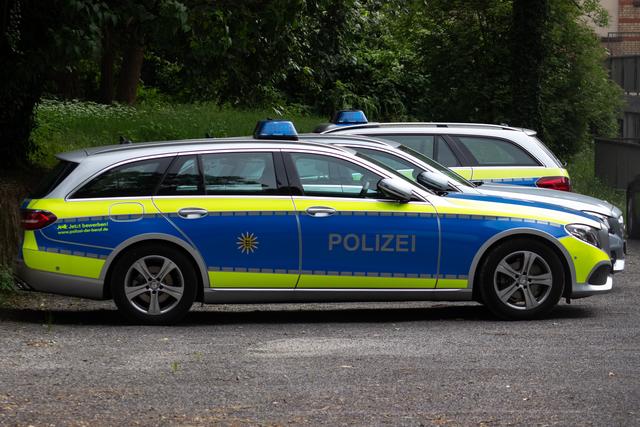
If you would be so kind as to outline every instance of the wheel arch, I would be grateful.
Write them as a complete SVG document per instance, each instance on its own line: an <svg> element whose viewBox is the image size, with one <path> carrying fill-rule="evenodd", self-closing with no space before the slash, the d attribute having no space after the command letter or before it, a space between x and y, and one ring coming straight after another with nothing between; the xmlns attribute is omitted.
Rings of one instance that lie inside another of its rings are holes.
<svg viewBox="0 0 640 427"><path fill-rule="evenodd" d="M171 235L159 233L146 233L128 239L118 245L107 258L100 274L99 279L103 284L103 295L107 298L111 298L109 282L113 268L120 256L133 247L154 242L159 242L173 246L182 251L191 261L199 279L199 285L196 297L196 301L202 301L204 288L209 286L208 270L204 261L200 253L192 246L183 240Z"/></svg>
<svg viewBox="0 0 640 427"><path fill-rule="evenodd" d="M522 237L535 239L548 245L551 249L555 251L563 265L565 273L565 288L562 295L569 295L573 286L576 281L576 275L575 268L570 255L566 248L553 236L541 230L529 228L517 228L501 232L493 236L484 243L476 253L471 264L468 276L469 283L472 288L472 298L477 301L480 301L479 286L476 286L476 281L479 276L477 272L485 257L494 247L507 241Z"/></svg>

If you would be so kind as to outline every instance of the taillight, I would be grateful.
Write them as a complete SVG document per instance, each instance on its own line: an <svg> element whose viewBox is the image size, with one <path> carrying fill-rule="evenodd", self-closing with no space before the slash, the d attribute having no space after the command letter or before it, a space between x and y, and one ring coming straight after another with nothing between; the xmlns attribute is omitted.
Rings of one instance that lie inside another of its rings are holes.
<svg viewBox="0 0 640 427"><path fill-rule="evenodd" d="M57 217L51 212L42 210L22 209L21 212L21 225L23 229L30 230L34 230L43 228L51 224L57 220Z"/></svg>
<svg viewBox="0 0 640 427"><path fill-rule="evenodd" d="M543 188L547 188L552 189L563 191L571 191L571 185L569 177L563 177L559 176L557 177L543 177L537 180L536 186Z"/></svg>

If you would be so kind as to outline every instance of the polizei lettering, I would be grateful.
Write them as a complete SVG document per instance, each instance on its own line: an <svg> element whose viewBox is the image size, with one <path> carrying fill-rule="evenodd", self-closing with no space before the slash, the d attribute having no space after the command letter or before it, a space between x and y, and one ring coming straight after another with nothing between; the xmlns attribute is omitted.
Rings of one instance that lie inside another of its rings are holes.
<svg viewBox="0 0 640 427"><path fill-rule="evenodd" d="M354 252L358 251L365 252L416 252L416 236L409 234L377 234L373 235L361 234L348 234L330 233L328 236L328 250L331 251L338 249L343 249L350 252Z"/></svg>

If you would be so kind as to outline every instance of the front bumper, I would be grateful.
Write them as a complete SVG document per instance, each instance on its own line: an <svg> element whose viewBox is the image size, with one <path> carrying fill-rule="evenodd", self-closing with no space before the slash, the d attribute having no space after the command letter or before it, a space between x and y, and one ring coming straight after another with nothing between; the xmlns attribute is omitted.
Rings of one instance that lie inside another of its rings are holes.
<svg viewBox="0 0 640 427"><path fill-rule="evenodd" d="M101 280L55 273L28 268L22 259L18 259L14 265L14 275L17 286L21 289L70 296L92 299L104 299L104 285Z"/></svg>
<svg viewBox="0 0 640 427"><path fill-rule="evenodd" d="M617 234L609 233L609 249L611 258L613 265L613 272L615 273L623 271L625 267L625 263L626 243L623 237Z"/></svg>
<svg viewBox="0 0 640 427"><path fill-rule="evenodd" d="M609 293L613 288L613 275L611 262L601 262L593 268L588 277L586 283L580 283L574 284L570 297L573 298L581 298L599 294Z"/></svg>
<svg viewBox="0 0 640 427"><path fill-rule="evenodd" d="M582 298L594 295L608 293L612 291L613 285L613 275L609 274L604 285L594 285L587 283L581 283L574 285L572 292L570 297L575 299Z"/></svg>

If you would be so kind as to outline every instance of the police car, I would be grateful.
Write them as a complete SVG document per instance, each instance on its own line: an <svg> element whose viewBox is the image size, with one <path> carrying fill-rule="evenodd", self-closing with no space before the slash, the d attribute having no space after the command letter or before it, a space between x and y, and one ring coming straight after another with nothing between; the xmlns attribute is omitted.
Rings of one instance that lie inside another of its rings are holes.
<svg viewBox="0 0 640 427"><path fill-rule="evenodd" d="M522 320L547 314L561 298L577 298L608 292L613 288L608 233L605 224L582 212L541 205L478 200L441 197L369 157L344 148L298 140L287 122L263 121L257 127L254 139L218 141L210 139L134 144L86 149L57 155L61 161L51 177L22 206L23 242L16 268L21 288L94 299L113 299L123 315L135 322L153 324L177 322L197 300L206 303L238 303L324 301L401 301L405 300L480 301L499 317Z"/></svg>
<svg viewBox="0 0 640 427"><path fill-rule="evenodd" d="M548 188L558 190L571 191L571 184L568 172L557 158L536 136L536 132L532 130L499 125L458 123L369 123L361 110L337 111L331 123L318 126L314 132L327 134L358 135L378 137L402 143L452 169L469 180Z"/></svg>
<svg viewBox="0 0 640 427"><path fill-rule="evenodd" d="M456 173L411 148L397 142L383 139L350 135L332 135L304 134L298 137L302 140L308 140L346 147L368 156L403 174L415 182L424 185L434 191L446 192L448 197L475 199L486 196L504 198L507 203L511 199L556 205L582 211L588 214L596 216L605 222L609 229L610 253L614 272L622 272L625 267L626 243L624 218L621 210L608 202L577 193L551 190L545 188L490 183L479 186L465 179Z"/></svg>

